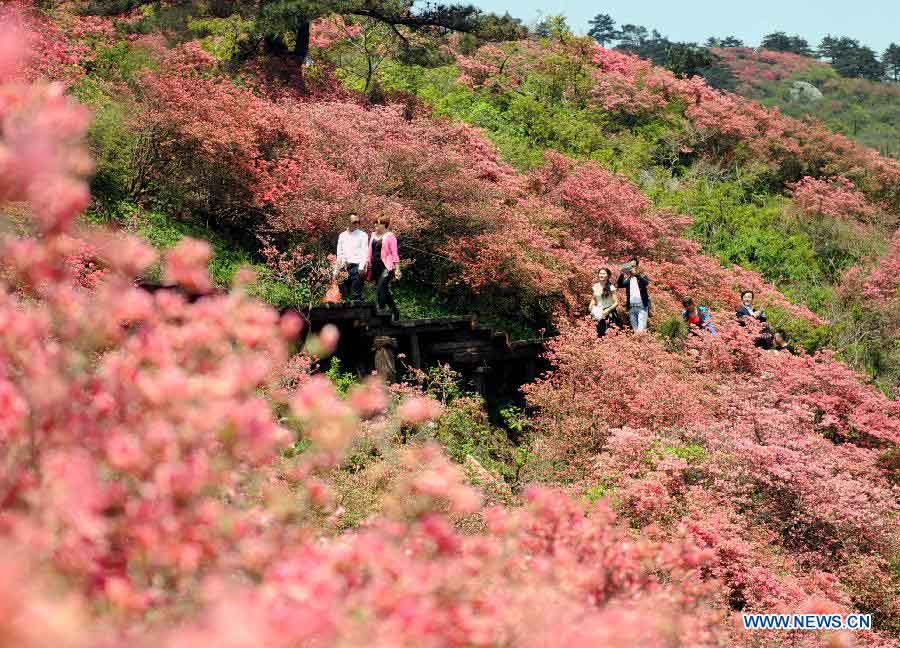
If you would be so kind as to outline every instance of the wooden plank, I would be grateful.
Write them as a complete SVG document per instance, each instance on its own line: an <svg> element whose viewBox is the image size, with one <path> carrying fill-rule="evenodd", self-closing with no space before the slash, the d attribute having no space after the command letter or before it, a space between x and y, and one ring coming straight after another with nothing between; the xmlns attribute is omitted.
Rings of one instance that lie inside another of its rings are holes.
<svg viewBox="0 0 900 648"><path fill-rule="evenodd" d="M414 333L409 337L410 349L410 357L413 367L422 370L422 359L418 335Z"/></svg>
<svg viewBox="0 0 900 648"><path fill-rule="evenodd" d="M410 335L414 333L418 334L429 333L445 333L462 332L467 330L467 323L463 321L434 321L426 324L418 325L414 327L403 326L399 326L395 324L381 324L373 322L370 327L370 334L375 335L389 335L397 337L401 337Z"/></svg>
<svg viewBox="0 0 900 648"><path fill-rule="evenodd" d="M492 349L492 344L482 341L469 339L468 340L445 342L439 342L428 344L426 347L430 352L442 354L460 352L464 351L479 352L480 353Z"/></svg>

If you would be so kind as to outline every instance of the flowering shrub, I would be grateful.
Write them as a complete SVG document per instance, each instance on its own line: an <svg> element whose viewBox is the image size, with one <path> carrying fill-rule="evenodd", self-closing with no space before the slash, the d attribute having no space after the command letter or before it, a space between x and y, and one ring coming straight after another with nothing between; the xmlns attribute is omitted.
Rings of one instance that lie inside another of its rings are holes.
<svg viewBox="0 0 900 648"><path fill-rule="evenodd" d="M714 548L721 562L711 569L724 583L733 608L748 610L793 608L815 596L841 608L854 603L873 610L887 628L895 608L883 598L883 588L897 587L896 575L872 556L892 556L900 541L895 492L879 463L882 448L895 447L900 429L900 412L894 403L861 383L859 377L826 355L811 357L761 352L753 344L753 332L732 323L724 323L717 336L691 339L688 354L673 353L649 336L614 334L598 340L588 324L567 327L549 344L553 373L527 388L529 403L539 409L538 425L544 432L536 447L539 468L573 479L589 491L597 482L632 522L642 528L689 529L700 547ZM878 586L862 587L857 575L836 579L828 574L856 574L861 560Z"/></svg>
<svg viewBox="0 0 900 648"><path fill-rule="evenodd" d="M789 185L796 204L806 215L824 215L842 219L857 219L865 222L873 217L876 211L873 205L869 204L863 194L859 192L852 181L842 177L822 179L818 179L807 176L796 183Z"/></svg>
<svg viewBox="0 0 900 648"><path fill-rule="evenodd" d="M864 286L864 293L866 297L872 298L883 301L897 300L900 289L900 231L895 236L888 252L880 259L876 268L867 279Z"/></svg>
<svg viewBox="0 0 900 648"><path fill-rule="evenodd" d="M405 453L382 519L338 539L320 541L303 517L333 505L317 475L334 467L357 433L358 417L375 415L385 400L358 392L345 402L321 377L308 380L286 400L309 447L292 461L277 454L292 438L261 393L287 355L287 339L297 333L297 322L247 298L240 290L189 302L177 292L145 293L130 281L154 260L154 254L135 239L76 228L74 219L85 202L79 139L85 125L83 111L46 88L3 83L2 92L19 100L3 104L3 158L40 172L51 193L30 193L32 178L20 172L0 175L4 211L12 198L21 202L36 233L4 238L3 270L8 280L0 299L0 445L5 467L0 483L0 531L11 546L28 550L13 570L4 550L0 591L0 636L20 646L73 645L91 641L95 630L80 610L98 609L96 636L133 636L141 643L176 647L211 640L231 645L287 646L305 642L411 645L542 645L559 635L560 618L574 641L653 646L676 637L695 645L717 645L719 613L711 609L713 586L700 572L706 556L689 541L664 543L630 536L603 505L587 517L579 503L556 491L530 490L525 509L484 512L485 531L470 536L455 529L450 520L479 512L479 498L437 448L413 448ZM167 254L164 276L188 290L202 290L208 247L189 240ZM108 274L85 290L69 261L73 239L84 240L102 261ZM72 591L72 605L46 603L24 565L41 565ZM433 403L413 398L398 413L407 423L418 424L437 413ZM31 626L38 609L54 618L35 635ZM646 621L623 633L621 623L641 617ZM323 334L320 348L334 347L333 335ZM524 622L520 611L539 609L544 611ZM41 128L47 114L62 128ZM4 58L0 70L14 69Z"/></svg>
<svg viewBox="0 0 900 648"><path fill-rule="evenodd" d="M52 22L39 17L33 2L29 0L11 0L0 7L0 22L4 27L7 38L12 38L15 32L23 33L26 41L26 49L22 51L29 57L28 65L20 67L18 71L26 80L34 80L41 77L48 78L67 84L74 81L84 74L79 64L87 49L77 41L67 38L63 31Z"/></svg>
<svg viewBox="0 0 900 648"><path fill-rule="evenodd" d="M788 52L781 52L766 50L757 50L749 48L715 48L711 50L724 64L728 66L737 79L744 83L753 85L763 81L780 81L808 71L812 68L828 66L814 59Z"/></svg>
<svg viewBox="0 0 900 648"><path fill-rule="evenodd" d="M884 204L895 213L900 209L900 163L828 130L820 123L799 121L735 95L709 88L700 77L682 79L633 55L603 48L576 38L565 40L493 45L465 59L461 81L475 88L483 85L478 75L466 71L477 62L485 79L496 76L502 63L503 88L528 93L530 79L542 73L540 61L546 58L566 60L564 69L579 71L567 76L559 75L552 78L569 86L558 94L567 97L586 97L588 107L602 114L625 119L629 123L661 119L671 122L680 132L679 148L718 161L722 159L764 164L771 168L782 182L796 182L798 165L802 176L844 176L853 181L872 204ZM778 66L796 67L809 61L796 61L792 56L766 52L759 55L759 61L775 61ZM686 117L691 128L685 129L672 117L677 114Z"/></svg>

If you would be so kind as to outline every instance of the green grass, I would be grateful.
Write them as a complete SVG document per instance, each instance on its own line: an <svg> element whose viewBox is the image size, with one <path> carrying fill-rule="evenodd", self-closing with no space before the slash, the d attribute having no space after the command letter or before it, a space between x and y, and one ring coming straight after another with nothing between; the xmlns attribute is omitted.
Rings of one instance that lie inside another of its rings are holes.
<svg viewBox="0 0 900 648"><path fill-rule="evenodd" d="M823 122L833 131L846 135L889 156L900 157L900 86L889 83L879 83L861 79L844 78L828 67L815 66L808 71L781 82L762 82L754 85L749 96L769 106L776 106L786 114L795 118L811 117ZM791 81L806 81L816 86L825 95L822 100L814 102L795 102L790 100Z"/></svg>
<svg viewBox="0 0 900 648"><path fill-rule="evenodd" d="M98 205L86 214L86 219L94 224L118 226L144 239L160 252L170 249L187 236L207 241L212 247L214 253L209 265L210 275L215 285L221 289L231 286L235 273L243 266L257 273L257 282L249 289L252 294L275 307L297 306L309 302L309 289L301 282L292 285L274 278L268 268L253 257L251 253L221 234L194 221L180 220L160 210L142 209L125 201L108 205ZM149 271L148 280L159 280L162 271L158 264Z"/></svg>

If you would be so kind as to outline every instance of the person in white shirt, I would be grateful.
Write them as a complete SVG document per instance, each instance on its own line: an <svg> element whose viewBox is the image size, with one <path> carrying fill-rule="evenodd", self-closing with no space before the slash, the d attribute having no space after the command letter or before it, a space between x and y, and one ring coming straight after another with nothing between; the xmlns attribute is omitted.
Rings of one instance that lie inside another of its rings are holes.
<svg viewBox="0 0 900 648"><path fill-rule="evenodd" d="M340 234L337 246L337 256L334 271L335 278L341 270L346 269L348 274L347 279L341 284L341 294L345 300L349 294L353 302L362 302L363 279L367 264L369 251L369 238L367 233L359 227L359 216L352 212L349 216L348 228Z"/></svg>
<svg viewBox="0 0 900 648"><path fill-rule="evenodd" d="M616 283L617 287L626 289L626 301L631 327L636 332L647 331L649 311L651 302L648 289L649 281L645 275L636 271L635 265L633 261L623 265L619 278Z"/></svg>

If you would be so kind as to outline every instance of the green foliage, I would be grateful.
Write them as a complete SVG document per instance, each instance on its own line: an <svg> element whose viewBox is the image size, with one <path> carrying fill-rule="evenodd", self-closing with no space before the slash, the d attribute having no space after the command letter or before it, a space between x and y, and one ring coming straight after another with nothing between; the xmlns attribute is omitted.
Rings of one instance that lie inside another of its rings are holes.
<svg viewBox="0 0 900 648"><path fill-rule="evenodd" d="M767 50L793 53L802 56L812 56L813 52L806 40L798 35L789 36L785 32L777 31L763 36L760 47Z"/></svg>
<svg viewBox="0 0 900 648"><path fill-rule="evenodd" d="M447 406L464 395L460 374L451 368L449 364L437 364L426 371L411 369L412 380L416 383L431 397Z"/></svg>
<svg viewBox="0 0 900 648"><path fill-rule="evenodd" d="M831 294L830 283L835 277L835 267L824 265L822 256L804 227L803 221L790 217L786 212L787 203L784 198L765 192L758 176L749 173L735 180L711 180L700 176L678 191L655 190L653 197L658 205L693 215L694 221L688 234L703 244L705 249L714 254L724 263L737 265L760 272L766 279L775 283L789 296L820 312L827 307Z"/></svg>
<svg viewBox="0 0 900 648"><path fill-rule="evenodd" d="M599 500L612 494L616 488L616 482L615 477L605 476L600 478L598 482L585 491L585 500L590 505L596 504Z"/></svg>
<svg viewBox="0 0 900 648"><path fill-rule="evenodd" d="M760 82L748 93L750 97L770 106L776 106L786 114L796 118L810 117L822 121L833 131L841 133L877 150L886 155L900 157L900 88L895 84L875 82L863 79L842 78L834 69L824 66L812 66L809 70L780 82ZM823 100L799 102L792 100L790 92L792 81L806 81L817 87L824 95Z"/></svg>
<svg viewBox="0 0 900 648"><path fill-rule="evenodd" d="M525 438L531 429L531 423L524 410L520 407L511 405L503 408L499 412L505 427L512 433L513 437L518 439Z"/></svg>
<svg viewBox="0 0 900 648"><path fill-rule="evenodd" d="M879 459L879 466L884 470L887 477L893 484L900 485L900 448L894 448L883 453ZM893 568L899 577L900 575L900 556L898 556Z"/></svg>
<svg viewBox="0 0 900 648"><path fill-rule="evenodd" d="M188 22L191 17L197 14L201 8L193 3L169 3L154 2L150 3L142 3L141 9L142 17L136 21L122 22L118 24L119 30L125 33L138 34L147 34L157 32L163 32L170 38L180 39L189 37Z"/></svg>
<svg viewBox="0 0 900 648"><path fill-rule="evenodd" d="M770 325L773 329L784 331L787 335L792 345L798 348L802 347L809 353L813 353L832 344L834 333L833 328L828 325L815 325L806 320L796 319L780 308L775 306L768 306L765 311Z"/></svg>
<svg viewBox="0 0 900 648"><path fill-rule="evenodd" d="M561 14L547 15L541 19L535 27L534 32L538 37L560 40L570 37L572 34L572 30L567 21L566 17Z"/></svg>
<svg viewBox="0 0 900 648"><path fill-rule="evenodd" d="M141 4L143 0L91 0L87 4L80 7L80 13L88 15L111 16L120 15L126 13Z"/></svg>
<svg viewBox="0 0 900 648"><path fill-rule="evenodd" d="M523 471L528 468L534 457L532 446L535 430L531 420L522 408L515 406L508 406L500 409L499 413L508 436L516 446L514 461L515 465L514 480L517 484Z"/></svg>
<svg viewBox="0 0 900 648"><path fill-rule="evenodd" d="M283 450L282 456L288 459L294 458L306 452L312 445L312 443L310 439L306 437L302 437Z"/></svg>
<svg viewBox="0 0 900 648"><path fill-rule="evenodd" d="M900 392L895 391L900 381L900 339L884 336L883 331L889 330L890 325L885 320L886 315L865 308L863 303L850 301L849 303L840 303L835 309L832 319L833 345L840 350L841 357L853 366L865 371L874 381L877 386L889 397L896 397Z"/></svg>
<svg viewBox="0 0 900 648"><path fill-rule="evenodd" d="M241 45L250 38L255 26L254 21L235 14L225 18L209 17L195 18L190 16L187 20L187 26L191 33L197 37L203 49L222 61L229 61L238 55L241 51Z"/></svg>
<svg viewBox="0 0 900 648"><path fill-rule="evenodd" d="M293 306L306 303L310 300L309 288L303 283L290 285L273 277L271 271L262 264L254 260L253 256L232 239L194 221L184 221L161 209L145 209L126 201L110 203L96 203L85 217L95 224L113 224L143 238L160 251L164 251L173 247L183 238L188 236L208 241L213 249L214 255L209 264L210 274L216 286L224 288L231 285L235 274L242 267L247 267L257 273L257 282L248 289L251 294L276 307ZM147 280L159 280L161 266L157 265L148 272Z"/></svg>
<svg viewBox="0 0 900 648"><path fill-rule="evenodd" d="M598 14L589 21L589 28L587 35L591 37L595 40L602 46L606 46L607 43L617 38L619 33L616 27L616 21L608 14Z"/></svg>
<svg viewBox="0 0 900 648"><path fill-rule="evenodd" d="M445 446L449 455L457 462L463 463L467 455L474 457L484 468L493 473L502 475L507 481L515 482L520 471L518 464L521 460L522 455L511 442L503 430L491 425L481 399L470 397L456 399L437 422L433 434L440 443Z"/></svg>
<svg viewBox="0 0 900 648"><path fill-rule="evenodd" d="M686 442L678 443L674 442L667 444L660 440L656 440L647 451L644 461L649 467L654 467L662 460L667 457L674 457L682 460L693 467L703 463L708 458L708 452L702 445L696 442Z"/></svg>
<svg viewBox="0 0 900 648"><path fill-rule="evenodd" d="M88 133L88 141L95 164L95 172L91 182L91 190L95 201L102 204L114 203L126 199L131 192L134 179L133 154L140 144L139 137L130 126L130 120L133 115L133 106L109 93L106 84L91 77L85 77L72 89L78 98L93 109L94 115Z"/></svg>
<svg viewBox="0 0 900 648"><path fill-rule="evenodd" d="M135 46L127 42L119 42L114 45L98 49L90 72L94 76L110 82L124 82L132 84L136 81L139 72L145 68L155 69L158 67L147 49Z"/></svg>
<svg viewBox="0 0 900 648"><path fill-rule="evenodd" d="M660 323L657 329L658 335L664 342L667 348L674 351L681 351L684 347L684 343L687 339L689 333L687 324L680 315L674 315Z"/></svg>
<svg viewBox="0 0 900 648"><path fill-rule="evenodd" d="M403 280L395 281L391 290L400 311L405 319L424 319L446 317L460 314L447 301L430 288L413 283L404 276ZM366 290L369 295L370 301L375 299L374 284L368 284Z"/></svg>
<svg viewBox="0 0 900 648"><path fill-rule="evenodd" d="M708 453L702 445L695 443L690 443L685 445L663 446L660 450L661 454L665 456L672 456L681 459L690 464L703 462L707 457Z"/></svg>
<svg viewBox="0 0 900 648"><path fill-rule="evenodd" d="M328 370L324 373L333 383L338 393L342 396L346 396L351 387L358 383L357 376L352 372L343 370L341 362L338 357L334 356L330 360L330 364Z"/></svg>
<svg viewBox="0 0 900 648"><path fill-rule="evenodd" d="M605 114L583 110L562 100L563 88L548 75L533 79L526 86L528 93L510 92L493 94L473 91L456 84L458 70L451 66L434 69L388 64L382 69L381 80L386 88L415 93L432 106L435 115L465 122L484 129L505 160L521 171L527 171L541 164L544 150L553 149L577 158L598 160L614 170L635 177L660 156L659 133L666 128L662 120L645 124L634 132L622 130Z"/></svg>

